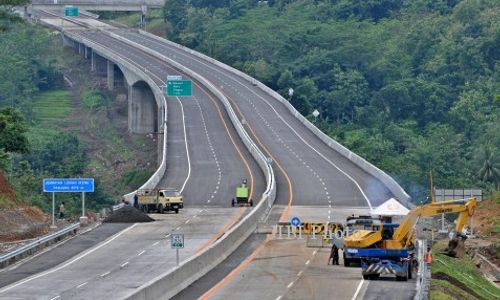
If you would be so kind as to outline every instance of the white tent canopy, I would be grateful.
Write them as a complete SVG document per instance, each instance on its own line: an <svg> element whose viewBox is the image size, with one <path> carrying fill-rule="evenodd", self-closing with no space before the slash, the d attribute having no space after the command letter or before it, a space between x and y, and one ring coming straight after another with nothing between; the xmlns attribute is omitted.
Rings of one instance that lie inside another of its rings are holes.
<svg viewBox="0 0 500 300"><path fill-rule="evenodd" d="M400 202L393 198L391 198L376 208L370 211L371 216L372 215L387 216L403 216L408 214L409 210L400 203Z"/></svg>

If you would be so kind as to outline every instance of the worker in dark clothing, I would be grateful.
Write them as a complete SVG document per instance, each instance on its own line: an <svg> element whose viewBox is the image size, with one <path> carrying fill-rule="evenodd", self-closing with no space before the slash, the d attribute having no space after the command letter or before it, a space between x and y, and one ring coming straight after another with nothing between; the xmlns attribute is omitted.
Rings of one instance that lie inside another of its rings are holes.
<svg viewBox="0 0 500 300"><path fill-rule="evenodd" d="M330 260L332 260L332 265L339 265L339 255L338 251L339 251L338 247L334 243L331 249L331 253L328 262L328 264L330 264Z"/></svg>
<svg viewBox="0 0 500 300"><path fill-rule="evenodd" d="M138 193L134 194L134 201L133 205L135 208L139 208L138 199L138 195L136 194Z"/></svg>

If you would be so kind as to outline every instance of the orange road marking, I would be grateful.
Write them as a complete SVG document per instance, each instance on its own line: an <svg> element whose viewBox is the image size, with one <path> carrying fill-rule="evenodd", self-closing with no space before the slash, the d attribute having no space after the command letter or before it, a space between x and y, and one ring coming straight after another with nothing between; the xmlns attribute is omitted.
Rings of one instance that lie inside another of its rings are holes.
<svg viewBox="0 0 500 300"><path fill-rule="evenodd" d="M285 222L288 217L289 211L292 205L293 199L293 195L292 184L288 174L284 169L280 163L271 153L268 148L264 145L256 134L251 125L247 121L247 126L251 132L253 136L257 142L266 153L270 157L271 157L273 161L278 167L285 177L287 181L288 186L289 198L288 204L285 210L280 219L280 222ZM222 92L230 102L234 105L240 116L244 116L243 115L239 107L231 97L224 92Z"/></svg>

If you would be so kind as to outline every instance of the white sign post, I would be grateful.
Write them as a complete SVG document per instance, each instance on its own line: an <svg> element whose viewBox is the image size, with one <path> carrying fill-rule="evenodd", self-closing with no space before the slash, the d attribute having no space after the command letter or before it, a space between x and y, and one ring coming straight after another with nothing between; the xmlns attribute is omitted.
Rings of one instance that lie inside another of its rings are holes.
<svg viewBox="0 0 500 300"><path fill-rule="evenodd" d="M184 247L184 234L172 234L171 237L171 247L172 249L176 249L176 265L179 266L179 249L185 248Z"/></svg>

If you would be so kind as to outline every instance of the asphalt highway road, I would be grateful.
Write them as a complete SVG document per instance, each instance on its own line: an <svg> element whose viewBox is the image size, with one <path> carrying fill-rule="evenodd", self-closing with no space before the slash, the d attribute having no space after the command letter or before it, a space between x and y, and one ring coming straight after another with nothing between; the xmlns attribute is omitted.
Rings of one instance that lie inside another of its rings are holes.
<svg viewBox="0 0 500 300"><path fill-rule="evenodd" d="M81 252L102 242L106 239L133 224L128 224L110 223L104 224L88 232L73 237L54 248L30 258L28 261L23 261L0 270L0 288L22 279L51 268L73 257Z"/></svg>
<svg viewBox="0 0 500 300"><path fill-rule="evenodd" d="M133 226L84 253L56 267L0 289L0 296L9 299L38 297L44 299L70 298L75 299L102 298L118 298L165 271L173 269L175 258L173 252L166 252L169 232L186 232L186 250L180 258L186 258L201 250L249 209L225 209L213 207L227 207L241 178L249 178L253 186L253 198L257 201L264 189L264 177L240 142L221 105L215 98L195 84L193 98L168 98L168 163L167 175L158 187L175 187L183 191L186 209L178 215L163 215L161 222ZM272 158L278 185L277 204L315 206L328 211L328 220L334 208L376 206L393 196L382 183L327 146L295 118L284 106L251 84L216 66L167 44L129 30L115 30L123 37L161 53L202 75L223 91L241 119L245 120L247 130L265 154ZM302 247L283 247L282 243L267 241L250 254L248 263L242 262L243 267L234 277L221 279L226 283L211 294L216 298L234 298L235 293L246 299L262 298L269 299L285 298L310 299L310 288L325 290L314 298L329 297L332 287L355 299L362 292L363 284L355 273L340 268L333 279L315 280L317 266L324 276L331 270L322 270L321 252ZM180 74L163 61L136 48L112 38L103 32L78 31L80 35L103 46L138 67L147 71L158 86L164 86L167 75ZM250 289L255 293L245 294Z"/></svg>
<svg viewBox="0 0 500 300"><path fill-rule="evenodd" d="M181 252L181 260L185 259L205 248L252 208L229 208L235 187L240 183L242 178L247 178L252 189L253 199L257 202L265 188L264 176L238 137L221 104L211 95L195 84L193 98L167 98L168 111L167 130L168 135L167 172L159 187L175 187L183 191L186 208L178 214L158 215L162 222L134 225L101 243L52 268L15 282L0 289L0 299L51 299L55 298L88 299L119 298L160 274L172 269L175 263L175 255L167 248L169 232L184 232L186 248ZM158 86L164 86L167 75L179 74L161 61L145 54L135 48L119 42L101 33L79 31L81 35L105 47L142 69L146 69ZM34 265L26 265L25 269L34 268Z"/></svg>
<svg viewBox="0 0 500 300"><path fill-rule="evenodd" d="M246 177L249 181L249 185L254 187L253 192L253 198L257 202L265 188L264 176L259 168L240 140L231 123L221 103L199 85L193 84L193 97L167 97L167 111L168 115L167 126L167 174L158 186L176 188L183 191L185 205L215 205L225 207L229 207L234 194L235 187ZM152 74L155 81L160 87L165 85L167 75L180 74L165 63L135 48L99 32L79 32L80 35L104 46L143 69L147 69L147 73Z"/></svg>
<svg viewBox="0 0 500 300"><path fill-rule="evenodd" d="M185 248L180 251L180 261L185 260L204 247L231 219L235 218L235 209L229 208L188 208L177 214L153 215L157 222L135 224L123 230L91 248L68 259L54 267L35 274L4 287L0 288L0 299L120 299L143 284L167 271L172 271L176 264L176 251L170 248L170 233L183 233L185 237ZM237 212L246 209L241 207Z"/></svg>
<svg viewBox="0 0 500 300"><path fill-rule="evenodd" d="M185 51L180 50L165 43L133 31L123 30L114 31L130 40L154 50L178 62L200 74L222 89L237 111L241 112L241 118L246 120L249 131L255 133L255 140L260 143L263 151L273 158L279 187L277 204L288 204L290 200L290 194L287 190L287 186L292 188L292 204L303 205L352 206L358 207L371 205L376 206L393 196L390 192L379 180L368 174L326 145L303 125L286 109L284 105L275 100L250 83L229 73L216 65L206 62Z"/></svg>
<svg viewBox="0 0 500 300"><path fill-rule="evenodd" d="M395 299L408 300L413 299L415 292L415 280L404 282L397 282L393 277L384 277L378 280L368 281L362 279L360 268L356 267L344 267L340 251L340 266L327 265L330 252L330 248L306 248L306 239L298 240L275 239L269 241L257 250L257 255L250 260L248 266L240 272L241 266L236 268L234 273L225 278L231 278L223 285L214 287L203 295L200 299L234 299L233 295L238 294L238 299L270 299L274 300L297 299L337 299L341 300L372 299Z"/></svg>

